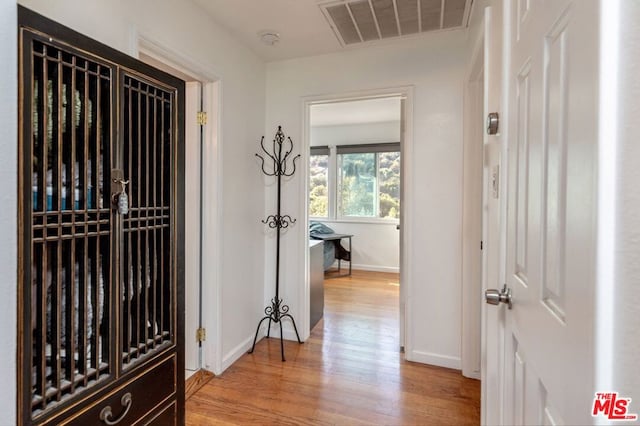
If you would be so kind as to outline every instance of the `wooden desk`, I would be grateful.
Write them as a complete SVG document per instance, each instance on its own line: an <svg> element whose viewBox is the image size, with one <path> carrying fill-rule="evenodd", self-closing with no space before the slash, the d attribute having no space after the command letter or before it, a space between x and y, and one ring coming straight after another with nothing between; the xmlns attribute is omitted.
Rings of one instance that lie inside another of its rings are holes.
<svg viewBox="0 0 640 426"><path fill-rule="evenodd" d="M344 276L350 276L352 272L352 261L353 257L352 248L352 240L353 234L343 234L334 233L330 234L315 234L310 237L313 239L328 241L337 241L338 243L343 239L349 239L349 246L348 250L349 254L349 272ZM338 260L338 273L341 269L341 261L342 259L337 256L337 250L335 258Z"/></svg>

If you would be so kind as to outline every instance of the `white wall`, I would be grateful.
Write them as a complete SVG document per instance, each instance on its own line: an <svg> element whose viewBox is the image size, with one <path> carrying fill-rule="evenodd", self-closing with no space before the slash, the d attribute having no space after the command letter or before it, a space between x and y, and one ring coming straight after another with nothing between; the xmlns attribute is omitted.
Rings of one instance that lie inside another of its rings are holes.
<svg viewBox="0 0 640 426"><path fill-rule="evenodd" d="M464 55L465 33L460 31L439 33L418 39L411 43L393 44L320 56L269 63L267 67L267 100L266 133L271 135L279 123L299 147L303 136L303 96L338 94L354 91L413 85L415 89L414 110L414 156L403 161L410 162L415 186L406 195L412 199L415 208L407 213L413 217L413 227L410 239L414 261L407 274L412 278L411 311L408 321L413 324L412 349L407 355L409 359L460 368L461 309L460 305L461 285L460 259L461 253L462 117L462 84L465 60ZM306 236L306 226L295 226L283 237L282 296L290 303L293 316L299 315L298 301L304 275L303 254L300 243ZM298 218L304 217L303 173L299 173L284 186L283 212ZM268 241L266 269L270 268L272 243ZM273 194L267 194L267 211L272 210Z"/></svg>
<svg viewBox="0 0 640 426"><path fill-rule="evenodd" d="M17 339L16 331L17 251L17 204L16 200L17 186L17 79L16 24L17 20L15 0L0 0L0 94L0 126L2 133L0 140L0 179L7 190L0 192L0 237L3 241L0 245L0 276L3 277L0 287L0 345L0 377L4 378L0 391L0 410L2 422L8 424L16 424L16 357Z"/></svg>
<svg viewBox="0 0 640 426"><path fill-rule="evenodd" d="M348 234L353 234L352 241L352 253L353 269L386 272L399 272L399 232L396 228L396 223L374 223L346 222L326 221L321 221L331 228L337 233ZM342 245L348 249L348 240L343 240ZM348 262L341 262L342 267L348 266Z"/></svg>
<svg viewBox="0 0 640 426"><path fill-rule="evenodd" d="M188 1L155 0L123 1L98 0L83 2L68 0L52 1L42 0L22 0L22 4L42 14L123 52L132 53L137 52L137 33L142 34L172 51L178 52L203 68L212 70L222 81L222 155L224 167L221 171L222 187L222 227L216 235L208 235L207 239L221 239L220 273L222 318L221 324L223 365L227 365L244 352L253 335L254 328L262 312L264 245L261 220L264 209L264 185L253 156L264 129L265 91L264 79L265 65L261 60L214 23L202 9ZM204 301L204 309L210 310L213 302Z"/></svg>

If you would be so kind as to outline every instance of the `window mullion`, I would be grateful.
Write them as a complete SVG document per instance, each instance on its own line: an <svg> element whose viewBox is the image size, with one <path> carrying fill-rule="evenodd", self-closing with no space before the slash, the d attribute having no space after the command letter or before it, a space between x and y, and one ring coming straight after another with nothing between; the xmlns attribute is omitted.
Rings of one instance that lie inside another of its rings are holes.
<svg viewBox="0 0 640 426"><path fill-rule="evenodd" d="M375 172L376 179L375 179L373 191L374 191L374 212L373 217L378 218L379 216L379 206L380 202L379 195L379 181L380 183L379 159L380 153L374 154Z"/></svg>
<svg viewBox="0 0 640 426"><path fill-rule="evenodd" d="M335 145L328 146L330 150L328 165L328 218L335 221L338 217L337 210L337 195L339 190L338 185L338 174L339 172L337 156L337 150Z"/></svg>

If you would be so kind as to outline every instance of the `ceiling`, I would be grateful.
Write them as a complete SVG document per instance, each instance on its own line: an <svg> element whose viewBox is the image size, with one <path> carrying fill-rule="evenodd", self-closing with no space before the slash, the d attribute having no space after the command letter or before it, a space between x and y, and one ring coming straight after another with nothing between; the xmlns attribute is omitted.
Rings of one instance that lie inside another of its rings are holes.
<svg viewBox="0 0 640 426"><path fill-rule="evenodd" d="M345 40L340 26L344 24L344 20L340 24L329 11L343 10L346 0L192 0L206 11L216 23L227 29L230 33L266 61L273 61L328 53L386 42L391 39L401 42L406 42L422 35L413 29L404 31L401 37L380 27L379 37L369 34L356 39ZM403 26L401 21L416 22L418 17L412 21L411 16L420 14L423 34L427 31L458 28L458 21L466 26L472 0L371 0L371 8L377 15L378 2L394 4L397 11L397 21ZM264 30L279 33L280 41L272 46L264 45L257 34ZM349 0L350 10L357 11L356 6L366 6L368 1ZM440 14L440 25L433 25L432 16ZM352 22L364 22L355 14ZM417 7L409 10L404 5L413 4ZM457 16L463 5L461 20ZM386 38L382 42L377 38Z"/></svg>
<svg viewBox="0 0 640 426"><path fill-rule="evenodd" d="M353 124L364 124L382 122L393 122L400 121L401 110L399 97L388 97L353 101L318 104L311 106L310 124L312 127L329 126Z"/></svg>

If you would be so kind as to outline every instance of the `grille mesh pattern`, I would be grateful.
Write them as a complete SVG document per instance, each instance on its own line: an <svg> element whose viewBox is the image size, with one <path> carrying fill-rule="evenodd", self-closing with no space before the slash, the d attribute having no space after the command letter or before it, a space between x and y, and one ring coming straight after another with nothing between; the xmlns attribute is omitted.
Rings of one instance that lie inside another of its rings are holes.
<svg viewBox="0 0 640 426"><path fill-rule="evenodd" d="M338 0L324 3L320 5L342 44L346 45L404 36L438 30L464 27L466 17L472 0L356 0L350 1Z"/></svg>

